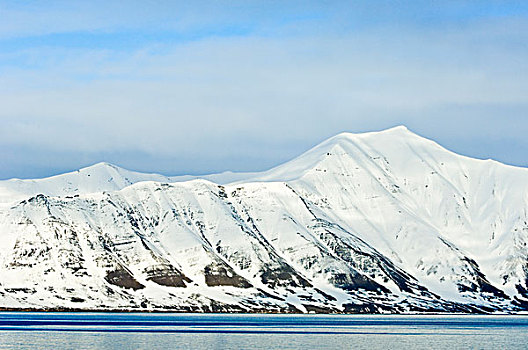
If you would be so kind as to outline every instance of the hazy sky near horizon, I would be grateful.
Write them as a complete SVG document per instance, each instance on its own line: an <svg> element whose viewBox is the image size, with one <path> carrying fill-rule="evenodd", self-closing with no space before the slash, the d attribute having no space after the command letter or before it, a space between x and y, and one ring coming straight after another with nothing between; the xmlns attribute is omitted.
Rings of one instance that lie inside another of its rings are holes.
<svg viewBox="0 0 528 350"><path fill-rule="evenodd" d="M480 158L491 158L514 165L528 166L528 1L179 1L0 1L0 179L44 177L105 161L135 170L164 173L170 175L263 170L286 161L331 136L344 131L359 132L383 129L402 124L458 153Z"/></svg>

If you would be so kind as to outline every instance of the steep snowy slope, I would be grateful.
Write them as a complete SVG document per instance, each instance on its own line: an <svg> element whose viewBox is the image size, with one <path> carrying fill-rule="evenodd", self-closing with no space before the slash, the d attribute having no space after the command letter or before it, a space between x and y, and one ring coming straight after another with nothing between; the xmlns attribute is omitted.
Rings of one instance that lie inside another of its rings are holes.
<svg viewBox="0 0 528 350"><path fill-rule="evenodd" d="M206 311L361 312L453 311L466 312L527 310L528 240L528 170L456 155L402 127L375 133L337 135L295 159L263 173L215 176L224 186L205 180L138 174L105 163L49 179L2 182L4 205L0 207L0 306L46 308L138 308Z"/></svg>

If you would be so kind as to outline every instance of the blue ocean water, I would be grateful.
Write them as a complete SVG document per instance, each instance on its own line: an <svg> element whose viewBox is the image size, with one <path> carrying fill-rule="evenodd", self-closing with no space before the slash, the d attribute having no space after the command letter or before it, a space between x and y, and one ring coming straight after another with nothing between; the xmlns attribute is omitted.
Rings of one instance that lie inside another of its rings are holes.
<svg viewBox="0 0 528 350"><path fill-rule="evenodd" d="M0 349L165 349L380 349L528 349L528 316L450 315L297 315L225 314L82 313L0 312Z"/></svg>

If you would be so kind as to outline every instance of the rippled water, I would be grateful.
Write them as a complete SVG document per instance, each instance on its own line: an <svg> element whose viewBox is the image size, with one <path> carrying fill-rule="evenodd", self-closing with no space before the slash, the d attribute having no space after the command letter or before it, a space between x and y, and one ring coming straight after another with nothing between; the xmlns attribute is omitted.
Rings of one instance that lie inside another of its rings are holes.
<svg viewBox="0 0 528 350"><path fill-rule="evenodd" d="M246 349L348 349L455 349L464 348L487 349L517 349L528 348L528 316L475 316L471 315L427 316L381 315L274 315L204 314L92 313L22 313L2 312L0 316L0 349L30 348L35 349Z"/></svg>

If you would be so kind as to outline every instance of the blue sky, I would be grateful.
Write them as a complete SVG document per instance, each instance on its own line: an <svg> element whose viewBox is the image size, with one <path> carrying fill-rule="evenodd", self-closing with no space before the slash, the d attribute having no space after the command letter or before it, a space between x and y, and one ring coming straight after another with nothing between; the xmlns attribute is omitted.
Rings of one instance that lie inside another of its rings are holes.
<svg viewBox="0 0 528 350"><path fill-rule="evenodd" d="M509 164L528 166L528 2L522 1L208 1L179 2L169 1L48 1L0 1L0 179L50 176L105 160L131 169L169 174L197 174L230 170L241 171L262 170L286 161L334 134L345 131L358 132L383 129L402 124L458 153L480 158L493 158Z"/></svg>

